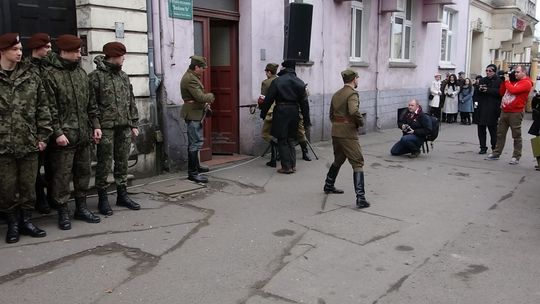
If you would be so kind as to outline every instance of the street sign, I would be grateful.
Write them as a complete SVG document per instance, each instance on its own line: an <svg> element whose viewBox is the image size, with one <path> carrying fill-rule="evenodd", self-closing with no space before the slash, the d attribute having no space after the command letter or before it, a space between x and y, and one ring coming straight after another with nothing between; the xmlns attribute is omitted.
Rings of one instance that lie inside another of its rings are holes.
<svg viewBox="0 0 540 304"><path fill-rule="evenodd" d="M169 13L169 17L179 19L193 20L193 1L191 0L169 0L168 4Z"/></svg>

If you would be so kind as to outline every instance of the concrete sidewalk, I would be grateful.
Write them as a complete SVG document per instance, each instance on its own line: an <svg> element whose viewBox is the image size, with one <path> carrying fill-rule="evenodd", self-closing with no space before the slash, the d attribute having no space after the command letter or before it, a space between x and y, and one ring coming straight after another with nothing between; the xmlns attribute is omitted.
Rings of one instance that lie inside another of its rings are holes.
<svg viewBox="0 0 540 304"><path fill-rule="evenodd" d="M115 208L114 216L102 218L102 224L88 224L75 220L71 231L61 231L56 228L56 215L39 217L36 222L47 230L48 236L42 239L23 237L18 244L0 244L0 303L244 303L248 304L327 303L539 303L540 252L540 172L535 170L527 131L531 121L525 121L523 129L524 144L522 161L516 166L509 165L512 142L510 138L500 161L487 161L477 151L476 126L443 125L433 150L415 159L389 156L390 147L401 136L398 129L371 133L360 138L366 161L365 167L367 196L373 207L361 210L355 209L351 167L347 162L342 168L336 186L345 190L343 195L325 195L322 190L325 174L332 160L332 149L329 141L313 145L320 159L309 163L298 159L296 175L281 175L264 165L267 159L257 158L240 162L209 172L210 184L202 188L184 181L183 175L167 175L145 180L136 180L130 191L143 206L141 212ZM187 193L174 190L192 187ZM93 197L89 205L94 208L97 201Z"/></svg>

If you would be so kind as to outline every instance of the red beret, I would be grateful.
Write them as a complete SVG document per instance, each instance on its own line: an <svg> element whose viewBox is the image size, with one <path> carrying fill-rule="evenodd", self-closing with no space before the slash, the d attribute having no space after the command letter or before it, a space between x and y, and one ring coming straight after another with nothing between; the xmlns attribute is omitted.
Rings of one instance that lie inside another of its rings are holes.
<svg viewBox="0 0 540 304"><path fill-rule="evenodd" d="M33 35L32 35L25 46L29 49L35 49L40 48L45 46L49 43L51 42L50 37L48 34L44 33L37 33Z"/></svg>
<svg viewBox="0 0 540 304"><path fill-rule="evenodd" d="M11 47L19 43L20 42L18 33L7 33L0 36L0 50L3 50Z"/></svg>
<svg viewBox="0 0 540 304"><path fill-rule="evenodd" d="M82 43L82 40L76 36L68 34L66 34L58 37L56 41L56 44L59 50L68 51L74 51L80 48Z"/></svg>
<svg viewBox="0 0 540 304"><path fill-rule="evenodd" d="M103 46L103 53L108 57L118 57L122 56L127 53L126 52L126 48L122 43L118 42L109 42Z"/></svg>

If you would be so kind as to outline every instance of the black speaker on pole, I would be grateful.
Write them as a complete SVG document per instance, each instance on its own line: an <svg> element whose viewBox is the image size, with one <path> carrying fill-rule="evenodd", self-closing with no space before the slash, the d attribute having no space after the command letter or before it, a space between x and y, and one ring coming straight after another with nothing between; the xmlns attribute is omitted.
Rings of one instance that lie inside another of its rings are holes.
<svg viewBox="0 0 540 304"><path fill-rule="evenodd" d="M313 9L313 5L304 3L290 3L285 10L285 24L284 47L284 60L293 60L301 62L309 62L312 19Z"/></svg>

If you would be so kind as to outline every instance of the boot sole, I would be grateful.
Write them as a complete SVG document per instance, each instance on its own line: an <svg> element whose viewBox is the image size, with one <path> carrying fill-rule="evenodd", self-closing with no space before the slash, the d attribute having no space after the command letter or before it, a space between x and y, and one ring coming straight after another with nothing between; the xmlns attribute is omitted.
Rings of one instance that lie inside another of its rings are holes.
<svg viewBox="0 0 540 304"><path fill-rule="evenodd" d="M29 236L35 238L39 238L46 237L46 234L45 230L43 234L35 234L30 232L20 231L20 234L23 235Z"/></svg>
<svg viewBox="0 0 540 304"><path fill-rule="evenodd" d="M131 210L139 210L141 209L140 205L139 207L134 207L121 204L118 204L117 202L116 206L127 208Z"/></svg>
<svg viewBox="0 0 540 304"><path fill-rule="evenodd" d="M83 221L89 223L100 223L100 219L96 220L91 220L84 217L82 217L75 215L73 218L77 220Z"/></svg>

